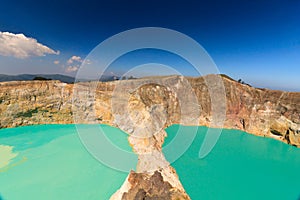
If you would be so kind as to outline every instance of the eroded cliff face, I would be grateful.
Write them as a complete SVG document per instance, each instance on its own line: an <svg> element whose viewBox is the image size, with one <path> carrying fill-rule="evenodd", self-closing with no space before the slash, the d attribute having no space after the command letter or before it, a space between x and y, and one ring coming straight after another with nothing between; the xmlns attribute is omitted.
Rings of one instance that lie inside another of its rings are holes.
<svg viewBox="0 0 300 200"><path fill-rule="evenodd" d="M70 123L74 123L73 112L81 113L82 117L75 120L84 123L102 123L114 125L115 116L113 116L112 110L111 101L114 90L119 81L103 83L97 84L97 89L94 95L89 86L89 83L77 83L81 95L89 96L87 101L79 103L81 99L75 99L73 104L73 84L67 84L56 81L18 81L14 82L6 82L0 83L0 128L12 127L35 124L52 123L57 123L61 124ZM257 135L269 137L273 137L277 139L296 146L300 147L300 93L294 92L288 92L254 88L237 82L226 77L222 77L225 88L226 96L226 117L224 123L224 127L242 130ZM133 101L153 102L158 105L168 105L165 118L167 126L173 123L182 123L180 120L182 115L178 99L178 95L183 95L184 90L178 90L179 94L172 93L169 89L167 97L165 87L161 87L156 84L149 84L139 91L140 98ZM197 97L200 110L199 125L211 126L212 117L211 100L215 94L210 94L204 78L187 78L191 86ZM176 76L161 78L161 83L177 84L183 78ZM135 80L127 80L129 84L141 81L141 79ZM162 102L163 99L169 99L167 104Z"/></svg>
<svg viewBox="0 0 300 200"><path fill-rule="evenodd" d="M118 127L129 134L128 140L134 151L138 156L137 172L131 172L121 188L113 195L112 199L189 199L182 186L175 171L164 157L161 150L166 133L163 129L172 124L195 125L203 125L211 127L239 129L256 135L274 138L295 146L300 147L300 93L258 89L245 84L241 84L225 76L210 75L205 77L195 78L185 78L180 76L162 77L156 77L141 79L100 83L94 82L67 84L56 81L37 81L0 83L0 128L37 124L62 123L104 123ZM222 83L222 87L216 87L219 79Z"/></svg>
<svg viewBox="0 0 300 200"><path fill-rule="evenodd" d="M57 81L16 81L12 82L4 82L0 83L0 128L11 127L26 125L48 123L72 123L72 117L71 107L72 103L72 85L68 85Z"/></svg>

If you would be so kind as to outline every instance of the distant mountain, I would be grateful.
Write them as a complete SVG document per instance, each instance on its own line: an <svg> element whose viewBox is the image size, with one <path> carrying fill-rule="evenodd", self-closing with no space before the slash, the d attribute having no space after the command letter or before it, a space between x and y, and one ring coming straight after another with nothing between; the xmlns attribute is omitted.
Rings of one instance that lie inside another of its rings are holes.
<svg viewBox="0 0 300 200"><path fill-rule="evenodd" d="M15 81L43 80L58 80L62 82L69 83L75 83L75 77L65 76L67 75L55 74L26 74L14 75L10 75L0 74L0 82ZM101 75L100 81L105 82L118 80L123 79L127 79L125 80L132 79L136 79L136 78L132 76L126 77L121 77L109 75ZM81 81L79 82L92 81L98 81L100 79L77 79L76 82Z"/></svg>
<svg viewBox="0 0 300 200"><path fill-rule="evenodd" d="M62 82L68 83L72 83L76 80L74 79L76 78L72 77L59 74L28 74L12 75L8 75L0 74L0 82L13 81L20 81L33 80L37 77L52 80L58 80Z"/></svg>

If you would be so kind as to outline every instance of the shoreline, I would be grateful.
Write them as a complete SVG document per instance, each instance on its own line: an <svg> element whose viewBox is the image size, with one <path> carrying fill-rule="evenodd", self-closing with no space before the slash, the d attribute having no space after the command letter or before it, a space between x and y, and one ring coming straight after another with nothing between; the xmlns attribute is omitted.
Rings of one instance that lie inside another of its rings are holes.
<svg viewBox="0 0 300 200"><path fill-rule="evenodd" d="M9 146L3 145L0 144L0 169L1 169L8 166L15 157L17 157L18 153L14 153L13 150L14 147L13 146Z"/></svg>

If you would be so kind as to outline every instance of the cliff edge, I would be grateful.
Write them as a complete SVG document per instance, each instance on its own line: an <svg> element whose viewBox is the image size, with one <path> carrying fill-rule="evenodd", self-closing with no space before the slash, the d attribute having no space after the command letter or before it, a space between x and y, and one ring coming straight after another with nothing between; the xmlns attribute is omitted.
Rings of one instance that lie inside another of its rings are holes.
<svg viewBox="0 0 300 200"><path fill-rule="evenodd" d="M165 158L162 152L162 147L166 133L164 129L173 124L177 124L237 129L260 136L273 138L295 146L300 147L300 93L279 91L255 88L235 81L225 76L217 75L209 75L204 77L194 78L187 78L181 76L153 77L141 79L109 82L87 82L72 84L68 84L57 81L20 81L0 83L0 128L39 124L97 123L107 124L118 127L129 134L128 140L133 150L138 156L137 172L131 172L120 189L111 198L112 200L147 199L190 199L180 182L175 170Z"/></svg>
<svg viewBox="0 0 300 200"><path fill-rule="evenodd" d="M15 81L0 83L0 128L12 127L36 124L63 124L74 123L73 112L81 112L84 117L75 120L82 123L94 122L114 125L114 117L112 113L111 99L116 86L120 81L97 83L97 88L95 92L90 90L89 83L75 83L81 88L79 91L89 96L88 102L78 105L79 99L73 99L73 88L74 84L68 84L57 81ZM300 146L300 93L255 88L248 85L242 84L222 75L226 96L226 115L223 127L242 130L256 135L274 138L295 146ZM169 98L168 106L166 116L168 120L167 126L173 123L180 123L180 107L178 103L178 95L168 91L164 91L165 87L157 87L157 84L149 84L140 91L141 100L145 102L155 101L156 104L161 104L164 98ZM210 94L204 78L201 77L197 78L186 78L194 91L198 100L198 104L201 111L199 118L199 125L211 126L212 117L211 98L215 94ZM177 84L182 77L177 76L172 76L168 77L161 77L161 83ZM139 82L141 79L134 80L123 80L129 83ZM169 96L162 96L167 92ZM95 114L90 115L89 111ZM179 92L184 92L184 90L179 90Z"/></svg>

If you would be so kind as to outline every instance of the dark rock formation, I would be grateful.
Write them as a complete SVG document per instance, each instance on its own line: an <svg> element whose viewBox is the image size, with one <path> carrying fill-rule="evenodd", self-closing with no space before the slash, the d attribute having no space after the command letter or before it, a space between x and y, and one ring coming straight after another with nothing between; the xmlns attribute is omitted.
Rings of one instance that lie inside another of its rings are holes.
<svg viewBox="0 0 300 200"><path fill-rule="evenodd" d="M131 185L131 189L127 192L123 194L122 199L123 200L162 200L160 199L169 200L185 200L190 199L187 195L177 190L177 188L172 187L170 183L164 181L162 176L160 172L159 171L155 171L152 175L141 173L136 173L132 171L131 171L128 178L128 181Z"/></svg>

